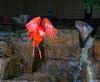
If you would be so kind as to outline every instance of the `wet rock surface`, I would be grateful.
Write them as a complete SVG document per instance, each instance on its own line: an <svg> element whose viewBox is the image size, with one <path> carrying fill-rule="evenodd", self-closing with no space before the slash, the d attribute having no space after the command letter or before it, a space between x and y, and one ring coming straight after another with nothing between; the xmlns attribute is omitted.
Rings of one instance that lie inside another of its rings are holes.
<svg viewBox="0 0 100 82"><path fill-rule="evenodd" d="M65 59L66 61L66 59L70 60L74 59L76 59L74 60L79 59L80 53L79 37L79 32L76 30L70 30L66 29L68 30L64 29L63 30L61 29L59 30L58 31L58 38L53 40L49 39L47 39L44 41L45 47L45 54L46 58L52 58Z"/></svg>
<svg viewBox="0 0 100 82"><path fill-rule="evenodd" d="M3 57L5 58L0 58L0 78L3 79L7 79L11 78L15 76L19 76L21 73L22 71L23 73L23 67L22 69L19 65L21 64L21 61L19 61L23 59L22 58L18 56L14 56L12 57L7 58Z"/></svg>
<svg viewBox="0 0 100 82"><path fill-rule="evenodd" d="M68 78L69 80L71 78L69 78L72 74L71 75L72 71L71 73L72 69L73 71L77 69L77 67L76 67L79 63L80 47L79 49L79 34L77 30L67 30L63 29L65 30L59 30L58 35L59 38L55 40L52 40L46 39L44 43L45 43L45 61L40 68L39 70L38 68L38 72L30 73L26 73L33 70L31 69L29 69L26 71L23 72L27 72L22 75L22 76L11 79L11 81L17 81L15 80L19 81L23 81L21 80L28 81L45 82L69 82ZM20 53L21 51L25 51L21 53L25 61L28 66L24 68L30 68L28 67L33 65L31 63L29 64L28 62L32 62L31 55L29 55L29 53L31 54L32 47L30 46L32 45L28 45L28 46L24 44L19 44L18 49L20 49Z"/></svg>
<svg viewBox="0 0 100 82"><path fill-rule="evenodd" d="M10 41L2 41L4 40L0 41L0 48L2 48L3 49L2 54L5 54L1 56L0 59L0 80L4 79L8 79L14 77L14 76L18 76L25 70L22 68L25 68L21 65L25 64L23 62L23 58L21 54L16 54L16 48L14 44Z"/></svg>
<svg viewBox="0 0 100 82"><path fill-rule="evenodd" d="M21 81L22 82L22 80L29 81L30 82L30 81L43 82L69 82L69 81L65 79L58 76L56 76L44 73L39 72L36 72L32 73L26 73L19 77L11 79L17 81Z"/></svg>
<svg viewBox="0 0 100 82"><path fill-rule="evenodd" d="M70 30L72 29L68 30L64 29L62 31L62 29L58 31L58 38L54 40L50 40L48 39L44 41L46 42L44 42L46 46L45 47L45 62L44 62L39 70L40 71L44 73L53 75L57 76L61 76L63 78L70 79L74 79L73 77L76 72L77 72L78 68L77 66L79 65L80 50L79 41L79 32L76 30ZM70 78L71 77L73 78Z"/></svg>
<svg viewBox="0 0 100 82"><path fill-rule="evenodd" d="M100 40L98 39L97 38L94 42L94 50L95 56L97 60L100 60Z"/></svg>
<svg viewBox="0 0 100 82"><path fill-rule="evenodd" d="M21 57L19 56L13 55L13 58L11 55L6 58L4 58L4 61L2 57L0 60L0 77L2 77L2 72L4 76L4 77L2 82L70 82L73 78L79 69L78 66L79 66L80 58L80 52L79 37L79 32L76 30L67 30L63 29L65 30L59 30L58 35L59 38L55 40L52 40L46 39L44 43L45 43L45 61L42 65L36 72L32 73L32 67L33 59L31 58L32 48L33 48L31 44L17 44L18 54L22 54L21 55L24 60L25 67L21 70L19 67L21 66L19 66L21 62L20 61ZM94 65L95 65L96 76L97 82L99 82L100 76L100 72L99 74L100 68L100 60L96 61ZM81 75L77 78L81 81L78 82L87 82L87 76L86 69L85 69L81 71ZM96 59L100 59L99 54L99 41L96 40L94 44L94 50ZM3 68L2 63L5 63ZM20 70L25 73L20 73ZM91 48L90 53L92 50ZM92 81L95 82L96 80ZM21 74L20 76L18 75ZM7 79L9 80L4 80ZM5 61L7 62L4 62Z"/></svg>

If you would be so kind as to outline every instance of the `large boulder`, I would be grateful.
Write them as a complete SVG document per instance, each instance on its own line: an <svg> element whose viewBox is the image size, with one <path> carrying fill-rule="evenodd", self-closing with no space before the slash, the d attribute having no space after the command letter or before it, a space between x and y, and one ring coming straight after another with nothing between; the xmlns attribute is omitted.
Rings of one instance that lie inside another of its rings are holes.
<svg viewBox="0 0 100 82"><path fill-rule="evenodd" d="M67 79L71 79L70 77L73 77L74 73L75 74L78 69L78 67L77 67L79 64L80 51L79 38L79 32L77 30L73 29L58 29L58 38L56 39L50 40L52 39L47 39L44 41L45 47L44 51L45 53L45 61L46 59L45 63L43 63L40 69L41 72L47 73L57 76L61 76ZM71 78L73 79L75 78Z"/></svg>
<svg viewBox="0 0 100 82"><path fill-rule="evenodd" d="M35 72L33 73L26 73L23 75L19 77L11 79L11 82L14 81L20 82L18 81L23 82L25 82L23 81L28 82L70 82L64 78L57 76L56 77L52 75L44 73L39 72ZM5 80L5 82L6 82L6 81Z"/></svg>
<svg viewBox="0 0 100 82"><path fill-rule="evenodd" d="M8 79L12 78L16 76L18 76L24 72L23 62L23 58L20 56L15 56L17 55L7 58L6 57L0 58L0 79Z"/></svg>
<svg viewBox="0 0 100 82"><path fill-rule="evenodd" d="M45 47L45 55L48 59L48 57L54 58L58 58L67 59L69 60L74 58L75 59L79 59L80 55L80 51L79 38L79 32L77 30L73 29L58 29L58 37L59 38L55 39L50 40L52 39L46 39L44 42L46 46Z"/></svg>
<svg viewBox="0 0 100 82"><path fill-rule="evenodd" d="M94 42L94 51L96 59L99 60L100 58L100 40L96 39Z"/></svg>

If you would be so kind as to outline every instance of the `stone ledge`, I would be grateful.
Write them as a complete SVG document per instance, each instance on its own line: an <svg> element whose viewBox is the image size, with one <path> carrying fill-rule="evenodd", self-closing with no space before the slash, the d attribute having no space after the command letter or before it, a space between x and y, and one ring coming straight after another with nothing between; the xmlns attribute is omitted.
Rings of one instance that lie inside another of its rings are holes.
<svg viewBox="0 0 100 82"><path fill-rule="evenodd" d="M23 60L21 56L17 55L13 55L13 56L7 58L5 57L0 58L0 79L8 79L18 75L20 75L21 71L24 71L24 69L20 68L20 66L18 65L22 64L21 61Z"/></svg>

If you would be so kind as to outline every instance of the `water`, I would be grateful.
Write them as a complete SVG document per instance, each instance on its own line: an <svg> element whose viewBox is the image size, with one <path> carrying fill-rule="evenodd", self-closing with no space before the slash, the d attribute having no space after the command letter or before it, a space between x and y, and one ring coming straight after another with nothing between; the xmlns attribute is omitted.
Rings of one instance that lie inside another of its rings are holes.
<svg viewBox="0 0 100 82"><path fill-rule="evenodd" d="M84 46L84 48L82 48L81 52L80 63L79 67L80 71L79 69L78 73L85 68L86 68L87 76L87 82L93 82L94 74L93 66L93 62L91 54L89 51L90 47L91 49L93 45L94 38L93 38L90 36L89 36ZM77 82L76 80L75 82Z"/></svg>
<svg viewBox="0 0 100 82"><path fill-rule="evenodd" d="M93 31L93 27L92 27L88 24L82 21L75 21L75 25L78 30L80 31L81 37L83 41L83 48L81 50L80 59L80 63L78 67L79 67L79 71L77 73L75 77L75 82L77 82L77 78L79 74L80 76L80 71L84 69L86 69L87 75L87 82L95 82L93 80L94 76L93 63L92 53L90 51L91 47L92 48L94 40L94 38L92 38L90 33Z"/></svg>

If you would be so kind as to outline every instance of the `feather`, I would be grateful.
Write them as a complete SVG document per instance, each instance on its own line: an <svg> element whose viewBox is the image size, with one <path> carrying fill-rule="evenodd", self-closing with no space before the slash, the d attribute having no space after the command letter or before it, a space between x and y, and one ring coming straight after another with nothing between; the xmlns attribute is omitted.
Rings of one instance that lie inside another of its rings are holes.
<svg viewBox="0 0 100 82"><path fill-rule="evenodd" d="M50 21L46 18L44 18L42 22L42 26L44 29L45 33L48 37L49 38L53 38L51 39L57 38L57 31L53 26Z"/></svg>
<svg viewBox="0 0 100 82"><path fill-rule="evenodd" d="M40 25L41 18L40 17L36 17L34 18L33 18L30 22L25 25L27 29L29 32L32 31L34 32L37 31L37 27Z"/></svg>
<svg viewBox="0 0 100 82"><path fill-rule="evenodd" d="M35 39L34 38L34 32L29 32L29 38L28 36L29 40Z"/></svg>
<svg viewBox="0 0 100 82"><path fill-rule="evenodd" d="M39 45L43 40L45 36L48 36L48 38L56 38L57 36L57 31L53 26L50 21L46 18L43 19L42 24L41 26L40 22L41 24L41 17L37 17L33 18L30 22L25 25L29 33L29 39L32 40L33 40L33 45L34 47L32 57L34 57L34 52L35 48L37 48L39 52L40 58L41 60L42 58L42 56L41 51L38 46L39 46Z"/></svg>

